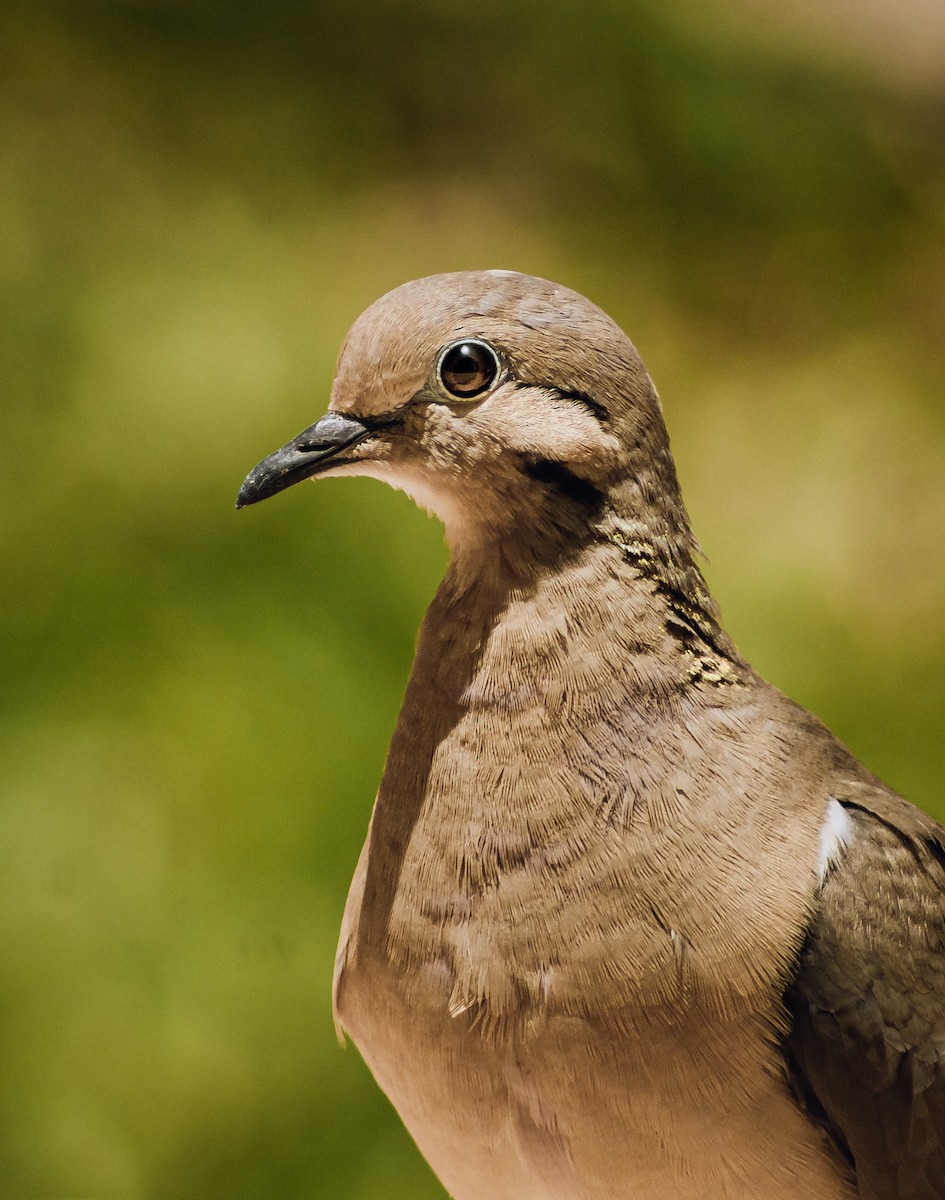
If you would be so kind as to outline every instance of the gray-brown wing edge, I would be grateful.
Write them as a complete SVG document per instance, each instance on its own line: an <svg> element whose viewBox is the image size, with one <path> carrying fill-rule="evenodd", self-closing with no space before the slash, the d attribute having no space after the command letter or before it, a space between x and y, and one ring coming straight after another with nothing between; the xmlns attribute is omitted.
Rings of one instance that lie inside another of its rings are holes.
<svg viewBox="0 0 945 1200"><path fill-rule="evenodd" d="M852 821L850 842L822 883L818 905L785 1000L790 1022L784 1053L795 1094L851 1165L862 1200L945 1200L945 829L896 795L878 790L854 800L837 796Z"/></svg>

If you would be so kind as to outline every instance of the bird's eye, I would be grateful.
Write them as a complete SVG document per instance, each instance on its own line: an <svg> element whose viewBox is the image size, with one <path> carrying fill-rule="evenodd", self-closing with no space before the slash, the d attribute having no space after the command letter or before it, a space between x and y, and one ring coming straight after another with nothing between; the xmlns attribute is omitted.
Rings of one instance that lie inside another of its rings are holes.
<svg viewBox="0 0 945 1200"><path fill-rule="evenodd" d="M494 382L499 372L499 361L496 352L487 343L477 340L463 340L445 347L441 353L437 365L437 376L444 390L458 399L470 399L486 391Z"/></svg>

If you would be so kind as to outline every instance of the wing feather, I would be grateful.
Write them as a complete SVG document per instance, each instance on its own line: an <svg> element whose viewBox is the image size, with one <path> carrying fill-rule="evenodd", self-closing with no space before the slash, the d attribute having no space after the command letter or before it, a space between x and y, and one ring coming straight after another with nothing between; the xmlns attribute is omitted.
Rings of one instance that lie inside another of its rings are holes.
<svg viewBox="0 0 945 1200"><path fill-rule="evenodd" d="M851 818L852 834L846 849L829 870L786 1003L792 1024L784 1049L797 1096L853 1165L862 1200L945 1200L945 829L900 798L877 789L854 799L839 798Z"/></svg>

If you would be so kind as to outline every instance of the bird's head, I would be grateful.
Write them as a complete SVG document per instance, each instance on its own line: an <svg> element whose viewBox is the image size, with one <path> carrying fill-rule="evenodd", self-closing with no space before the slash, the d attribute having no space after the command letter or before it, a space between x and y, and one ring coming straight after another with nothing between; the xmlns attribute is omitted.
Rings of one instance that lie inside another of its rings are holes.
<svg viewBox="0 0 945 1200"><path fill-rule="evenodd" d="M253 504L303 479L326 475L369 475L400 487L441 519L453 547L515 531L550 538L578 526L585 529L615 504L639 512L650 506L680 503L657 394L634 347L612 319L582 296L555 283L508 271L446 273L406 283L379 299L355 322L341 350L328 413L252 470L241 488L237 506Z"/></svg>

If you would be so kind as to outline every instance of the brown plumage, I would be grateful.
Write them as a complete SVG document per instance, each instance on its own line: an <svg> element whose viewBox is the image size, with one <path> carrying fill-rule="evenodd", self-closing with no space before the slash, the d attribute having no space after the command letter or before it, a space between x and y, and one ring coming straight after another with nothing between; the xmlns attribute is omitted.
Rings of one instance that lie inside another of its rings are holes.
<svg viewBox="0 0 945 1200"><path fill-rule="evenodd" d="M657 396L635 350L614 322L581 296L549 282L508 272L467 272L414 281L381 298L353 326L341 354L329 414L251 472L239 497L247 505L313 474L369 474L403 488L444 520L451 565L422 625L414 666L344 917L335 976L336 1014L455 1200L943 1200L945 1186L945 830L873 778L820 723L754 674L721 627L681 499Z"/></svg>

